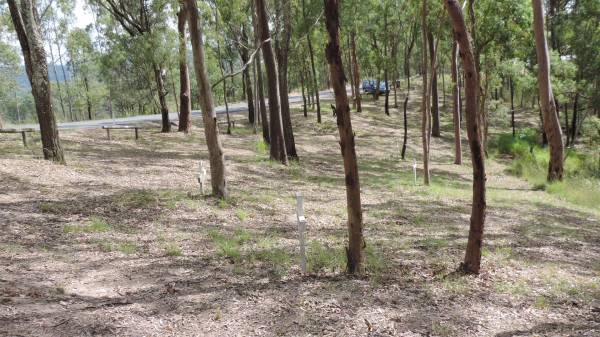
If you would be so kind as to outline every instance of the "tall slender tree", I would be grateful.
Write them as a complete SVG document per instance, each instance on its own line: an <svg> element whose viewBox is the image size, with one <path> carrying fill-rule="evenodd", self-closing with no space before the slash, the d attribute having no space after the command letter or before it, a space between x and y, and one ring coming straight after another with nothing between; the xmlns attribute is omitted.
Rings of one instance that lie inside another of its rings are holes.
<svg viewBox="0 0 600 337"><path fill-rule="evenodd" d="M363 272L363 252L364 244L360 187L354 134L352 128L349 103L346 90L346 82L340 49L339 24L339 0L324 0L325 6L325 22L329 39L326 49L326 57L329 64L331 83L334 90L336 105L335 109L340 140L341 151L344 163L347 203L349 240L347 250L347 272L352 274Z"/></svg>
<svg viewBox="0 0 600 337"><path fill-rule="evenodd" d="M459 48L458 43L455 38L452 44L452 51L451 66L453 89L453 116L454 132L455 154L455 159L454 163L458 165L462 165L462 153L461 130L461 104L459 76L458 62L459 56Z"/></svg>
<svg viewBox="0 0 600 337"><path fill-rule="evenodd" d="M279 99L279 91L277 67L271 41L269 29L265 0L255 0L255 8L257 16L257 21L258 35L262 43L263 58L264 58L267 76L268 95L269 99L270 125L270 157L287 165L288 161L286 151Z"/></svg>
<svg viewBox="0 0 600 337"><path fill-rule="evenodd" d="M312 91L314 95L314 102L316 103L317 121L319 124L322 121L321 116L321 109L320 102L319 89L315 64L314 58L314 54L311 35L312 33L312 27L309 24L307 34L307 44L309 52L311 68L311 77L313 82L313 86ZM307 13L306 9L305 0L301 0L302 7L303 17L305 21L305 24L307 24L306 19L307 21Z"/></svg>
<svg viewBox="0 0 600 337"><path fill-rule="evenodd" d="M269 126L269 121L267 115L267 111L264 94L264 87L263 74L262 70L260 52L256 52L255 61L257 88L257 93L258 107L260 119L262 130L263 139L268 145L271 142ZM255 35L254 38L256 47L262 49L262 42L258 34L258 24L256 14L256 10L253 10L252 17Z"/></svg>
<svg viewBox="0 0 600 337"><path fill-rule="evenodd" d="M563 158L564 146L562 136L562 132L556 109L552 87L550 80L550 62L548 52L548 48L545 34L544 3L540 0L532 0L533 12L534 15L533 26L535 37L537 58L538 62L538 75L539 95L541 107L543 114L544 127L547 137L549 145L550 156L547 179L549 181L562 180L563 174Z"/></svg>
<svg viewBox="0 0 600 337"><path fill-rule="evenodd" d="M9 9L11 17L22 51L27 75L31 84L37 116L39 121L43 153L45 159L58 163L65 164L65 159L60 143L59 134L51 102L51 90L48 73L48 68L45 49L41 38L40 19L37 9L32 0L8 0Z"/></svg>
<svg viewBox="0 0 600 337"><path fill-rule="evenodd" d="M360 90L360 72L357 55L356 46L356 34L355 30L353 30L350 37L351 43L351 54L353 73L354 78L355 94L356 111L361 113L362 109L362 100Z"/></svg>
<svg viewBox="0 0 600 337"><path fill-rule="evenodd" d="M277 33L277 37L275 45L277 60L281 115L283 128L286 151L289 158L298 159L292 125L288 92L288 71L290 44L292 32L291 14L292 16L291 1L287 0L276 0L277 23L276 27Z"/></svg>
<svg viewBox="0 0 600 337"><path fill-rule="evenodd" d="M465 79L465 86L466 104L465 108L467 131L471 153L471 157L473 169L473 197L469 233L465 258L462 266L464 271L470 273L479 273L481 264L481 253L486 211L486 187L485 156L482 145L481 124L478 114L478 74L474 57L471 37L467 29L461 8L457 0L444 0L444 4L449 15L455 38L460 49L460 57L462 61Z"/></svg>
<svg viewBox="0 0 600 337"><path fill-rule="evenodd" d="M187 52L186 23L188 20L188 10L184 1L180 0L179 3L180 8L177 14L178 22L177 22L179 38L179 64L180 86L179 122L178 131L181 131L185 133L189 133L191 129L191 99L189 75L187 60Z"/></svg>
<svg viewBox="0 0 600 337"><path fill-rule="evenodd" d="M210 85L205 62L202 31L199 24L199 16L197 6L195 0L185 0L189 15L189 27L192 45L195 72L199 89L200 105L202 110L206 141L208 149L211 175L211 180L212 192L216 197L223 198L227 196L226 171L224 161L224 154L219 137L219 133L216 115L214 110L212 90Z"/></svg>
<svg viewBox="0 0 600 337"><path fill-rule="evenodd" d="M421 21L422 39L422 83L422 123L421 127L422 137L423 159L423 176L425 185L430 185L430 172L429 167L430 155L431 121L430 107L428 74L429 70L428 63L428 36L427 17L428 13L427 4L427 0L423 0L422 5Z"/></svg>
<svg viewBox="0 0 600 337"><path fill-rule="evenodd" d="M168 3L165 1L156 1L145 0L121 2L116 0L90 0L109 12L126 32L133 38L142 36L149 39L149 44L150 48L159 48L159 43L153 40L152 34L156 32L160 25L164 25L165 21L162 16ZM151 67L153 72L162 120L162 132L171 132L171 124L169 118L169 110L166 99L168 92L165 81L166 75L165 61L158 58L151 60ZM147 51L152 53L152 50Z"/></svg>
<svg viewBox="0 0 600 337"><path fill-rule="evenodd" d="M431 82L430 84L432 88L430 92L431 102L431 111L430 113L432 117L432 129L431 133L433 137L440 137L440 123L438 98L437 79L437 66L434 66L431 70ZM430 31L428 31L428 40L430 52L430 59L433 64L437 55L437 51L435 39L433 33Z"/></svg>

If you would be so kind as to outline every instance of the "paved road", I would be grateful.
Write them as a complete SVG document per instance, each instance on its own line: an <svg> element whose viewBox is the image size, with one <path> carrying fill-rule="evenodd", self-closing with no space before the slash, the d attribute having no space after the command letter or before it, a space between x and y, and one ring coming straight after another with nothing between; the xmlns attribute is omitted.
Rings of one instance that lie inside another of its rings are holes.
<svg viewBox="0 0 600 337"><path fill-rule="evenodd" d="M99 128L108 125L122 125L141 124L149 122L160 122L162 119L161 114L154 114L150 115L141 115L129 117L110 119L94 120L58 123L58 129L80 129ZM230 114L239 114L247 112L247 105L244 101L237 103L229 104L229 110ZM10 125L7 127L26 128L32 128L39 131L39 124L28 124L26 125ZM290 103L294 104L302 102L302 95L290 95L289 98ZM329 99L333 97L333 92L329 90L320 92L320 99ZM224 106L215 107L215 110L218 115L224 115L226 112ZM192 113L192 118L201 118L201 110L194 110ZM178 121L178 117L177 113L170 113L169 116L171 122ZM268 104L268 99L266 103Z"/></svg>

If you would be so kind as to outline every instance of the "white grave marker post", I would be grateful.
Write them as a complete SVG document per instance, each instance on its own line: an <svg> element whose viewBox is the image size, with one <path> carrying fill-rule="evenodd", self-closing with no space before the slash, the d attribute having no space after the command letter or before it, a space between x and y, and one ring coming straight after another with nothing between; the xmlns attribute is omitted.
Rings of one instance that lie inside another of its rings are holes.
<svg viewBox="0 0 600 337"><path fill-rule="evenodd" d="M297 216L299 236L300 254L300 266L303 274L307 273L306 272L306 263L307 257L306 259L305 244L305 234L307 225L305 215L304 217L303 202L303 196L299 191L296 195L297 203Z"/></svg>
<svg viewBox="0 0 600 337"><path fill-rule="evenodd" d="M204 162L201 160L199 164L199 167L197 177L199 184L200 184L201 192L202 196L204 193L204 189L206 180L206 176L207 172L205 165L204 167Z"/></svg>
<svg viewBox="0 0 600 337"><path fill-rule="evenodd" d="M417 183L417 163L415 158L413 164L414 181L414 184L416 187Z"/></svg>

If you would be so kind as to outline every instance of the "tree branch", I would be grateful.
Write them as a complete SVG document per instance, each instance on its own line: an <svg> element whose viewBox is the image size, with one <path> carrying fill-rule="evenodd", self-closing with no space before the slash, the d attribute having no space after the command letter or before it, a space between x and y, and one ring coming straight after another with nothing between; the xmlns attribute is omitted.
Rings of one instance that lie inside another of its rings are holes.
<svg viewBox="0 0 600 337"><path fill-rule="evenodd" d="M243 72L254 60L254 58L257 53L262 47L263 44L267 42L271 41L271 38L268 39L261 42L261 43L254 51L250 56L248 60L241 68L234 72L229 74L224 75L223 77L213 84L212 83L211 87L213 90L217 85L221 83L225 80L232 77L236 76Z"/></svg>

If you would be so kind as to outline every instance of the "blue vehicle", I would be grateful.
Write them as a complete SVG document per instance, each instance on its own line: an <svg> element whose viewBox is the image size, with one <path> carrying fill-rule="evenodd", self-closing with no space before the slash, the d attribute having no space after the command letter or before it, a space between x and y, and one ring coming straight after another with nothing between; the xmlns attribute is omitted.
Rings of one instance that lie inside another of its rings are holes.
<svg viewBox="0 0 600 337"><path fill-rule="evenodd" d="M377 84L377 80L363 80L362 85L363 92L375 95L376 93ZM381 94L385 94L390 92L389 88L386 82L384 81L380 81L379 86L379 93Z"/></svg>

